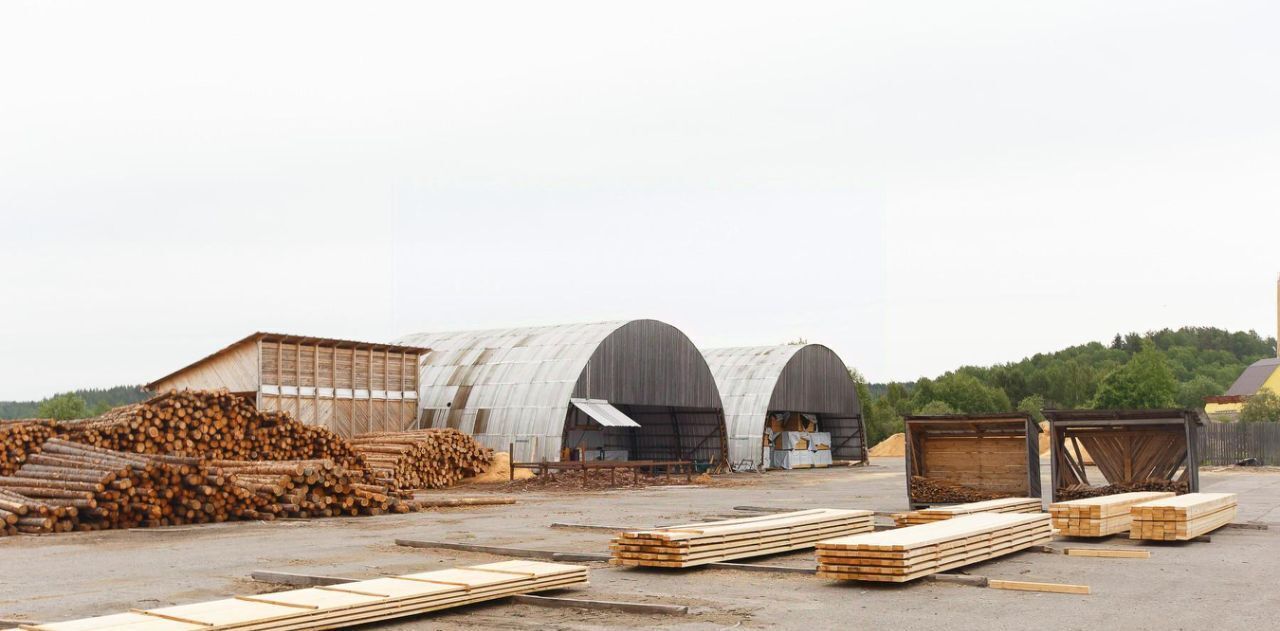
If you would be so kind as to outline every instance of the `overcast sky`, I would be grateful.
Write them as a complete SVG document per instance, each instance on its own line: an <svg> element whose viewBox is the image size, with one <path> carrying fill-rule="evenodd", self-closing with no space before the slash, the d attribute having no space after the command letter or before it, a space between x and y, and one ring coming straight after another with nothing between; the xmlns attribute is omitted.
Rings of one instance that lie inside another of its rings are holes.
<svg viewBox="0 0 1280 631"><path fill-rule="evenodd" d="M649 317L677 325L703 347L781 343L800 337L825 343L874 381L915 379L963 365L1003 362L1132 330L1208 325L1275 335L1275 277L1280 268L1280 5L1274 2L652 2L216 2L10 2L0 13L0 399L35 399L59 390L147 382L256 330L386 341L413 332Z"/></svg>

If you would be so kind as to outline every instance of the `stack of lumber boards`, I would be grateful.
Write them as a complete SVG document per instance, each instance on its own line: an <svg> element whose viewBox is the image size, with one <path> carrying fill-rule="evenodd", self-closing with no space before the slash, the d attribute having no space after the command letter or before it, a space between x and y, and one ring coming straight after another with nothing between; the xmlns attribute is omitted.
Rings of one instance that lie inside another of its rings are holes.
<svg viewBox="0 0 1280 631"><path fill-rule="evenodd" d="M460 480L484 472L493 460L493 451L482 446L470 436L452 428L440 428L398 432L380 432L357 435L350 441L353 447L363 458L376 481L394 489L437 489L451 486Z"/></svg>
<svg viewBox="0 0 1280 631"><path fill-rule="evenodd" d="M996 513L977 513L932 523L891 530L825 540L817 543L818 576L831 579L888 582L904 582L1000 556L1051 541L1052 529L1049 515L1043 514Z"/></svg>
<svg viewBox="0 0 1280 631"><path fill-rule="evenodd" d="M587 568L582 566L518 560L389 577L311 588L246 596L54 623L27 625L23 628L38 631L185 631L203 630L286 631L309 629L335 629L400 618L517 595L587 585Z"/></svg>
<svg viewBox="0 0 1280 631"><path fill-rule="evenodd" d="M1149 501L1175 497L1172 492L1151 492L1132 492L1053 503L1049 509L1055 527L1061 536L1084 537L1102 537L1129 531L1131 523L1130 507Z"/></svg>
<svg viewBox="0 0 1280 631"><path fill-rule="evenodd" d="M142 403L116 408L99 417L57 423L57 434L83 444L139 454L161 454L221 460L299 460L322 459L332 460L348 468L359 469L363 464L348 442L325 428L303 424L287 413L258 411L249 401L223 390L169 392Z"/></svg>
<svg viewBox="0 0 1280 631"><path fill-rule="evenodd" d="M958 516L979 513L1042 513L1041 500L1033 498L1004 498L991 500L924 509L892 515L896 526L901 527L924 524L953 518Z"/></svg>
<svg viewBox="0 0 1280 631"><path fill-rule="evenodd" d="M22 421L0 421L0 475L10 475L24 463L28 454L38 452L41 444L54 434L54 420L24 420Z"/></svg>
<svg viewBox="0 0 1280 631"><path fill-rule="evenodd" d="M1237 506L1236 495L1232 493L1193 493L1141 503L1131 507L1132 523L1130 534L1131 539L1160 540L1190 540L1208 533L1230 522L1235 518Z"/></svg>
<svg viewBox="0 0 1280 631"><path fill-rule="evenodd" d="M728 560L772 554L813 547L818 540L873 531L873 511L859 510L813 509L764 516L682 525L656 529L623 532L611 542L611 564L627 566L671 567L689 567Z"/></svg>
<svg viewBox="0 0 1280 631"><path fill-rule="evenodd" d="M930 478L919 476L912 476L910 481L909 496L914 502L929 503L975 502L1009 497L1016 494L985 490L937 478Z"/></svg>

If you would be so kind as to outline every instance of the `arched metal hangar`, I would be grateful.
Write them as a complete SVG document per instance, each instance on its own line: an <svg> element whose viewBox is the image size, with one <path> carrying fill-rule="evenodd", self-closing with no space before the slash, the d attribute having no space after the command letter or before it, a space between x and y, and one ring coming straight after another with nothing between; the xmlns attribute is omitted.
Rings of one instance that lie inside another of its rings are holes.
<svg viewBox="0 0 1280 631"><path fill-rule="evenodd" d="M401 339L429 349L420 362L419 426L424 427L453 427L472 435L488 447L504 451L513 447L513 460L690 460L723 463L727 458L727 432L719 392L703 355L678 328L653 319L553 326L409 335Z"/></svg>
<svg viewBox="0 0 1280 631"><path fill-rule="evenodd" d="M707 349L703 352L714 375L723 403L730 439L730 462L735 465L744 464L769 466L766 432L770 419L788 418L797 414L817 424L817 431L831 434L830 456L836 460L866 461L865 426L856 387L843 361L828 347L817 344L793 344L776 346Z"/></svg>

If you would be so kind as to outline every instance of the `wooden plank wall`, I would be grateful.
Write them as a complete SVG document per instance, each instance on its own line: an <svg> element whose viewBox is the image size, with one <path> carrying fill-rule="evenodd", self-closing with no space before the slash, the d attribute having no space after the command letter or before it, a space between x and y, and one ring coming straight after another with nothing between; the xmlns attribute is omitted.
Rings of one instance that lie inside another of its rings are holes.
<svg viewBox="0 0 1280 631"><path fill-rule="evenodd" d="M941 479L998 492L1019 493L1028 493L1027 442L1024 437L998 436L987 436L957 437L947 436L935 437L925 434L922 441L923 461L923 477Z"/></svg>

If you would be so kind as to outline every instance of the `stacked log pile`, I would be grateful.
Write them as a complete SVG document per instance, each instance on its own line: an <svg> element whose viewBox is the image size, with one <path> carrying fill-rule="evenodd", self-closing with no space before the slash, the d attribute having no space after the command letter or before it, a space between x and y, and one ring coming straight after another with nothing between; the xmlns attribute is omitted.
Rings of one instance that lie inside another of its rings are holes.
<svg viewBox="0 0 1280 631"><path fill-rule="evenodd" d="M203 462L194 458L120 452L54 438L44 443L42 453L30 455L27 462L12 476L0 477L0 518L6 532L46 533L220 522L229 520L348 515L375 515L390 511L407 512L415 508L383 487L365 483L362 471L351 472L331 460L264 462L227 461Z"/></svg>
<svg viewBox="0 0 1280 631"><path fill-rule="evenodd" d="M0 421L0 476L10 475L24 463L28 454L38 452L41 444L54 434L54 420L34 420Z"/></svg>
<svg viewBox="0 0 1280 631"><path fill-rule="evenodd" d="M397 490L446 488L464 478L482 473L493 461L493 452L477 443L472 437L452 428L440 428L398 432L378 432L359 435L350 441L355 451L361 456L377 482Z"/></svg>
<svg viewBox="0 0 1280 631"><path fill-rule="evenodd" d="M80 443L113 450L141 454L161 454L223 460L295 460L330 459L348 469L362 469L362 463L349 443L327 429L303 424L287 413L259 411L245 399L223 390L173 392L161 395L142 403L117 408L99 417L58 423L58 434Z"/></svg>
<svg viewBox="0 0 1280 631"><path fill-rule="evenodd" d="M1017 494L994 492L975 488L944 480L917 476L912 476L910 483L910 497L915 501L925 503L960 503L975 502L1012 497Z"/></svg>

